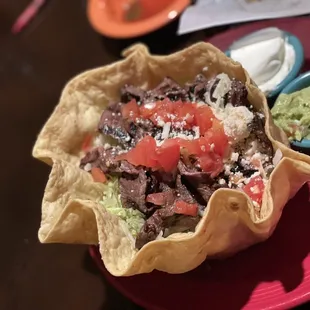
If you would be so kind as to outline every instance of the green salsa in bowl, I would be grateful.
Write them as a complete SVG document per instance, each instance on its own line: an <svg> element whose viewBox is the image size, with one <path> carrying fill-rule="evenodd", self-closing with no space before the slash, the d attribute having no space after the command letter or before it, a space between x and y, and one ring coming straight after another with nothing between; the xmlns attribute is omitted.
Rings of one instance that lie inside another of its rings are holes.
<svg viewBox="0 0 310 310"><path fill-rule="evenodd" d="M307 72L294 80L285 87L277 99L271 111L275 124L286 132L292 145L298 148L310 149L310 72Z"/></svg>

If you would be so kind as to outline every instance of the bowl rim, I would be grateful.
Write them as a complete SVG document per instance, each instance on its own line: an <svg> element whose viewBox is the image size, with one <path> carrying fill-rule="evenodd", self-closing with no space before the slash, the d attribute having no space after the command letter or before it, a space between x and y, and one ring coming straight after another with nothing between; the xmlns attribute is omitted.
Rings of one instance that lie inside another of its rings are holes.
<svg viewBox="0 0 310 310"><path fill-rule="evenodd" d="M97 32L108 37L118 39L128 39L138 37L156 30L168 24L180 16L180 15L190 4L190 0L176 0L170 1L169 5L162 11L146 19L128 23L129 22L121 23L114 20L108 13L105 6L102 5L102 0L87 0L87 17L92 28ZM170 18L169 13L173 12Z"/></svg>
<svg viewBox="0 0 310 310"><path fill-rule="evenodd" d="M310 71L308 71L300 75L294 79L281 91L280 95L283 94L290 94L298 90L292 90L293 88L304 80L309 80L309 88L310 86ZM301 148L305 148L310 149L310 139L303 139L300 141L295 141L297 140L290 141L291 144L296 147ZM276 104L276 103L278 99L277 99L274 104Z"/></svg>
<svg viewBox="0 0 310 310"><path fill-rule="evenodd" d="M273 98L277 96L287 85L295 79L302 67L304 63L304 49L302 44L300 40L294 35L289 32L282 30L285 34L285 38L289 41L287 42L292 45L294 49L295 53L295 60L294 64L292 68L285 78L270 92L265 96L268 98ZM250 35L251 35L256 32L261 30L265 28L262 28L262 29L252 32L246 35L239 38L238 40L245 38ZM230 57L230 53L231 51L229 46L228 48L225 52L225 54L229 57Z"/></svg>

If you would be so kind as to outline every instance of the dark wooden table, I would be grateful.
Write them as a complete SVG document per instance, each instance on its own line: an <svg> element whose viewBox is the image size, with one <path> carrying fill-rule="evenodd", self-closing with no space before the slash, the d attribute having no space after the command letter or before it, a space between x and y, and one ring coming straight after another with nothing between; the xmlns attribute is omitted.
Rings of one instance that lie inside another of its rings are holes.
<svg viewBox="0 0 310 310"><path fill-rule="evenodd" d="M0 273L0 310L55 310L140 309L113 289L100 275L88 255L87 246L49 245L41 245L37 238L37 230L39 226L41 201L49 171L49 167L31 158L31 150L37 134L57 103L62 88L69 79L83 70L107 64L119 58L120 50L136 40L113 40L103 38L94 32L88 23L85 11L86 1L70 0L51 0L29 26L21 34L14 36L9 32L14 21L29 2L28 0L0 0L0 82L1 110L0 114L1 150L1 197L0 228L1 244ZM163 31L140 39L150 44L152 51L166 53L202 38L200 33L179 38L174 35L176 22Z"/></svg>

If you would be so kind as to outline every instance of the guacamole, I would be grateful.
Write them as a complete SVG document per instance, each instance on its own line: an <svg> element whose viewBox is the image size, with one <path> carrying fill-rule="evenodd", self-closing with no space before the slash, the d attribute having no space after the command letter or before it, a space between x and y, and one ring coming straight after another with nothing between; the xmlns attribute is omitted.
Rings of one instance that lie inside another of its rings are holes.
<svg viewBox="0 0 310 310"><path fill-rule="evenodd" d="M281 94L278 98L274 106L271 110L272 115L276 125L284 130L288 136L289 140L295 140L300 141L305 138L306 139L310 139L310 87L308 87L290 94Z"/></svg>

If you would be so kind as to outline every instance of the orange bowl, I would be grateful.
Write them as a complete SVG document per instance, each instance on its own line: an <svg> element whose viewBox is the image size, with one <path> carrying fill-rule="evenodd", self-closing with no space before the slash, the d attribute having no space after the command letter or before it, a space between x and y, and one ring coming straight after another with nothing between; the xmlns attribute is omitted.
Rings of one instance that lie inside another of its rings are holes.
<svg viewBox="0 0 310 310"><path fill-rule="evenodd" d="M88 5L87 10L88 18L93 28L98 32L108 37L121 38L129 38L139 36L155 30L169 23L173 20L190 4L190 0L88 0Z"/></svg>

